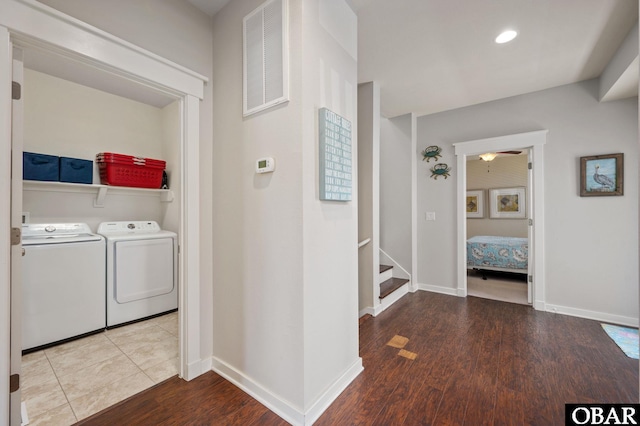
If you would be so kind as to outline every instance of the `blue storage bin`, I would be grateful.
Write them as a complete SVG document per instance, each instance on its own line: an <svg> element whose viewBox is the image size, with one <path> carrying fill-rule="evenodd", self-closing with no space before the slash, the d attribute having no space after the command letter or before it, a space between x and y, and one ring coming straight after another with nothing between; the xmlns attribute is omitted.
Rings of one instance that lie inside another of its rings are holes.
<svg viewBox="0 0 640 426"><path fill-rule="evenodd" d="M62 182L93 184L93 161L81 159L65 157L60 157L60 176L59 180Z"/></svg>
<svg viewBox="0 0 640 426"><path fill-rule="evenodd" d="M26 180L49 181L59 181L59 157L57 156L42 154L27 152L23 152L23 179Z"/></svg>

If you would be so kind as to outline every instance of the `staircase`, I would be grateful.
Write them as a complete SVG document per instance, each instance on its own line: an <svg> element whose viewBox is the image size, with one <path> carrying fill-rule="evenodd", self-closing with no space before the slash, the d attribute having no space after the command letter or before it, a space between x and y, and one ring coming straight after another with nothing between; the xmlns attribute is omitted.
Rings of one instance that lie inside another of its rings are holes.
<svg viewBox="0 0 640 426"><path fill-rule="evenodd" d="M389 300L389 305L407 293L409 280L404 278L398 278L393 276L393 266L380 264L380 271L379 279L380 287L380 292L379 299L382 301L389 296L393 295L395 296L390 298L395 300Z"/></svg>

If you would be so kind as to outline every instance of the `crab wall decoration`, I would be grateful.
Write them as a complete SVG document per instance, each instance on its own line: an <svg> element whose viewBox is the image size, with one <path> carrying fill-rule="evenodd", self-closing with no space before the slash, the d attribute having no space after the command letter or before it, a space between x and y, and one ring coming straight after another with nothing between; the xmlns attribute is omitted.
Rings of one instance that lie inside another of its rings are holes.
<svg viewBox="0 0 640 426"><path fill-rule="evenodd" d="M421 153L423 157L423 161L425 161L429 162L432 158L436 161L441 157L441 153L442 149L440 147L436 146L430 146L426 148L421 152Z"/></svg>
<svg viewBox="0 0 640 426"><path fill-rule="evenodd" d="M442 176L446 179L450 176L449 171L450 173L451 169L447 164L441 163L437 163L439 164L434 165L431 169L432 174L431 177L437 180L438 176Z"/></svg>

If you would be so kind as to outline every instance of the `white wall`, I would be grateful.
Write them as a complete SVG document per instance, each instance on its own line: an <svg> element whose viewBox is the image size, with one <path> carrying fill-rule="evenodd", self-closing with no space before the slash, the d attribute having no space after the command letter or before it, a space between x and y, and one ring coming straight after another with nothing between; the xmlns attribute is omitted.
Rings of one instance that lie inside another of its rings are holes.
<svg viewBox="0 0 640 426"><path fill-rule="evenodd" d="M164 159L167 163L168 184L174 195L174 200L169 203L163 203L163 215L160 223L163 229L169 230L175 232L179 232L180 226L181 204L180 206L181 192L181 176L180 169L181 159L180 144L176 141L179 141L181 136L181 108L180 101L176 101L161 109L163 155L162 159Z"/></svg>
<svg viewBox="0 0 640 426"><path fill-rule="evenodd" d="M97 153L108 151L166 160L169 173L179 167L179 158L168 159L169 145L179 148L177 135L165 135L164 129L179 122L179 111L175 107L168 113L162 109L120 97L29 69L24 70L24 151L86 159L94 162L94 183L100 183L98 168L94 160ZM145 194L117 195L107 195L103 208L93 207L94 193L63 192L35 190L26 185L23 197L23 210L30 213L30 222L87 222L95 231L99 222L111 220L155 220L162 224L165 210L170 209L179 216L179 207L160 202L159 197Z"/></svg>
<svg viewBox="0 0 640 426"><path fill-rule="evenodd" d="M186 1L160 0L109 0L39 0L43 3L74 17L197 72L211 80L212 76L212 36L211 19ZM201 256L200 287L201 312L200 337L202 358L210 356L212 345L212 278L213 272L211 259L212 253L212 227L211 220L214 200L211 196L212 168L212 111L211 84L204 87L204 98L200 105L200 171L202 178L200 185L201 194L200 205Z"/></svg>
<svg viewBox="0 0 640 426"><path fill-rule="evenodd" d="M380 95L379 86L374 81L358 85L358 188L358 240L363 241L370 238L371 242L359 249L359 311L361 315L367 312L372 313L374 308L379 304L379 263L380 213L379 209L373 207L379 205L380 179Z"/></svg>
<svg viewBox="0 0 640 426"><path fill-rule="evenodd" d="M637 98L602 103L598 102L598 80L583 82L419 118L418 123L419 145L441 145L444 149L444 162L453 163L451 143L543 129L549 129L548 141L545 147L545 257L546 303L579 314L602 314L618 316L637 321L638 315L638 174L636 166L638 155L638 113ZM456 284L455 251L455 174L445 181L428 179L426 165L419 165L418 191L420 215L429 208L436 212L437 222L419 221L419 281L452 289ZM579 197L579 157L618 152L625 153L624 197ZM416 152L416 161L421 162Z"/></svg>
<svg viewBox="0 0 640 426"><path fill-rule="evenodd" d="M513 155L499 156L490 162L475 159L467 161L467 190L482 190L484 195L484 218L473 218L467 219L467 238L479 235L520 237L527 238L528 234L528 219L510 219L490 218L489 189L495 189L513 187L527 187L528 175L528 158L525 151L525 155Z"/></svg>
<svg viewBox="0 0 640 426"><path fill-rule="evenodd" d="M153 158L164 159L165 151L162 141L162 122L161 109L58 78L36 71L25 69L24 96L24 150L34 152L93 160L98 152L115 152ZM99 178L96 173L95 183L99 183Z"/></svg>
<svg viewBox="0 0 640 426"><path fill-rule="evenodd" d="M309 0L289 0L290 32L290 102L244 118L242 116L242 18L261 4L261 0L231 2L214 17L214 74L213 85L214 99L213 196L218 202L213 216L214 316L214 367L231 377L290 421L299 422L358 358L357 311L357 203L320 202L318 198L318 163L317 120L318 108L326 106L355 123L356 63L322 25L323 7L341 7L342 1L321 2ZM275 157L276 169L272 174L255 175L255 160L265 156Z"/></svg>
<svg viewBox="0 0 640 426"><path fill-rule="evenodd" d="M423 135L422 126L423 117L417 117L417 147L414 153L414 161L418 162L417 171L417 252L418 276L413 278L416 283L431 286L448 287L452 289L456 287L456 250L455 245L456 231L455 172L452 167L451 177L432 179L430 169L437 163L422 161L421 151L432 145L439 145L442 149L442 156L437 162L447 164L451 167L455 162L454 152L451 143L444 143L440 138L432 140ZM425 212L435 212L436 221L425 221Z"/></svg>
<svg viewBox="0 0 640 426"><path fill-rule="evenodd" d="M302 5L302 93L303 208L304 294L304 374L305 412L318 411L313 405L318 403L327 389L333 386L360 361L358 354L358 191L356 178L358 174L357 155L357 18L344 0L303 0ZM326 107L352 122L353 185L352 202L319 201L318 109Z"/></svg>
<svg viewBox="0 0 640 426"><path fill-rule="evenodd" d="M246 118L242 117L242 18L263 2L259 0L231 2L213 18L213 54L214 60L213 99L214 134L213 155L213 197L217 201L213 219L213 239L214 297L213 312L214 362L225 363L248 382L260 384L269 392L301 411L304 405L303 325L302 176L302 118L301 95L300 22L301 12L298 2L290 2L292 54L290 58L290 102ZM275 173L255 174L255 159L272 156L276 163Z"/></svg>
<svg viewBox="0 0 640 426"><path fill-rule="evenodd" d="M382 117L380 123L380 248L403 267L406 271L411 271L412 267L411 258L411 184L412 180L411 171L411 163L414 159L411 149L411 114L389 119Z"/></svg>

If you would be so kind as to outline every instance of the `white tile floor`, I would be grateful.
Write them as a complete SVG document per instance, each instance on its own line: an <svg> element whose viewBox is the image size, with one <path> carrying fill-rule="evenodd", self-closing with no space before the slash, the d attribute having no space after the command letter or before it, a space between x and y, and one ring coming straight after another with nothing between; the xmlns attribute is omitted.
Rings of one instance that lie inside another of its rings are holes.
<svg viewBox="0 0 640 426"><path fill-rule="evenodd" d="M178 373L178 315L174 313L115 329L26 355L22 357L22 399L26 404L30 425L67 426L98 412Z"/></svg>

